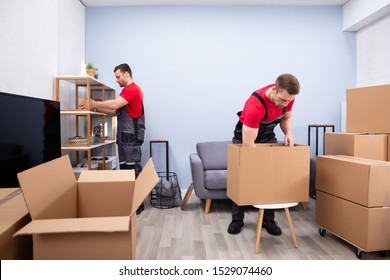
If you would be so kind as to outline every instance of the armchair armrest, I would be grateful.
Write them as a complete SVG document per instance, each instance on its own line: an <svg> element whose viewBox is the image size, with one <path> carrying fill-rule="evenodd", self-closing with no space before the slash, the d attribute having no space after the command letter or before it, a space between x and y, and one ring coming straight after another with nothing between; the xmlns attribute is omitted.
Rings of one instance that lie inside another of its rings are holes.
<svg viewBox="0 0 390 280"><path fill-rule="evenodd" d="M195 189L204 188L205 183L204 180L205 176L204 173L204 169L203 164L198 154L194 153L192 154L190 154L190 164L192 179L194 186Z"/></svg>

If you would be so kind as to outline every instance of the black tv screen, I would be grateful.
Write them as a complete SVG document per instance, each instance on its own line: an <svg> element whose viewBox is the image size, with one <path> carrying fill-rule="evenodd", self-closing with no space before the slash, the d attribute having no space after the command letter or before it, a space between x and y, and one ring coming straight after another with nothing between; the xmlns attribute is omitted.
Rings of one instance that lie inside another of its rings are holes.
<svg viewBox="0 0 390 280"><path fill-rule="evenodd" d="M0 102L1 106L0 113L0 187L18 187L17 173L61 156L61 139L60 116L60 103L55 101L18 95L0 92Z"/></svg>

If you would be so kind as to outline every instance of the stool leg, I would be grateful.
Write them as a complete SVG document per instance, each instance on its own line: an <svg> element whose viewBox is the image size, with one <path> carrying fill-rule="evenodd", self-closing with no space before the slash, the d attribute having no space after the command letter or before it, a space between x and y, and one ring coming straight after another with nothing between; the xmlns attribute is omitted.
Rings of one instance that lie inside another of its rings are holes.
<svg viewBox="0 0 390 280"><path fill-rule="evenodd" d="M262 223L264 214L264 209L259 209L258 219L256 231L256 238L255 253L258 254L260 241L262 227Z"/></svg>
<svg viewBox="0 0 390 280"><path fill-rule="evenodd" d="M185 210L184 209L191 195L193 188L193 184L192 182L188 189L185 195L181 205L181 210Z"/></svg>
<svg viewBox="0 0 390 280"><path fill-rule="evenodd" d="M297 249L298 245L294 230L293 225L291 219L290 213L288 208L284 208L285 210L286 215L289 225L293 240L294 244Z"/></svg>
<svg viewBox="0 0 390 280"><path fill-rule="evenodd" d="M210 211L211 203L211 199L206 199L205 206L205 212L207 215Z"/></svg>

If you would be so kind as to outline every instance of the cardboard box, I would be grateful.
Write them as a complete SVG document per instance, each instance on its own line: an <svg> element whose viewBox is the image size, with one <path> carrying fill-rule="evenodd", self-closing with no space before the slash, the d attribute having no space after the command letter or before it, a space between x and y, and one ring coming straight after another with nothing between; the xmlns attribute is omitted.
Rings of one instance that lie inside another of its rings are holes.
<svg viewBox="0 0 390 280"><path fill-rule="evenodd" d="M136 245L136 210L158 181L158 177L151 158L135 181L134 170L121 170L83 171L77 183L74 175L68 155L19 173L18 178L33 221L19 231L14 235L33 235L33 253L34 259L135 259Z"/></svg>
<svg viewBox="0 0 390 280"><path fill-rule="evenodd" d="M73 170L77 179L80 175L83 170L115 170L117 166L117 157L115 156L106 156L106 165L104 169L103 167L103 163L102 156L95 156L91 158L91 169L88 169L88 160L89 159L85 158L75 167L73 167Z"/></svg>
<svg viewBox="0 0 390 280"><path fill-rule="evenodd" d="M381 161L347 156L327 155L325 156L318 156L316 162L316 189L342 198L362 205L368 207L385 207L390 206L390 163L386 161Z"/></svg>
<svg viewBox="0 0 390 280"><path fill-rule="evenodd" d="M32 240L31 236L20 236L13 239L13 234L31 221L29 213L22 194L20 188L6 188L4 189L0 189L0 259L5 260L32 259Z"/></svg>
<svg viewBox="0 0 390 280"><path fill-rule="evenodd" d="M360 249L367 252L374 251L384 251L390 249L390 207L385 207L369 208L321 191L316 191L316 222L323 228L329 231Z"/></svg>
<svg viewBox="0 0 390 280"><path fill-rule="evenodd" d="M98 169L101 170L105 170L103 169L110 170L116 169L117 163L117 157L115 156L106 156L105 164L106 164L105 168L103 168L103 160L102 156L96 156L91 158L91 163L98 163Z"/></svg>
<svg viewBox="0 0 390 280"><path fill-rule="evenodd" d="M388 104L390 104L390 85L379 85L381 86L364 87L360 88L346 89L346 132L357 132L380 133L390 133L390 111L388 108Z"/></svg>
<svg viewBox="0 0 390 280"><path fill-rule="evenodd" d="M244 147L240 144L229 144L227 149L227 196L239 205L249 205L278 203L299 202L303 202L308 201L309 191L310 146L300 145L296 145L292 147L287 147L280 143L272 144L257 144L256 147Z"/></svg>
<svg viewBox="0 0 390 280"><path fill-rule="evenodd" d="M325 148L324 150L326 155L345 155L366 158L378 160L387 161L388 155L388 138L387 134L380 134L358 133L349 133L333 132L331 133L325 133Z"/></svg>

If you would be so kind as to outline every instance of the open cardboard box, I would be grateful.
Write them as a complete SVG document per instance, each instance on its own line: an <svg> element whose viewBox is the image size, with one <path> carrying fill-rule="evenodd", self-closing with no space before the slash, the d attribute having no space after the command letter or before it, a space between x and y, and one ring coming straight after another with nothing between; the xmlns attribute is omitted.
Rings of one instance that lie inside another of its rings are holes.
<svg viewBox="0 0 390 280"><path fill-rule="evenodd" d="M227 150L227 196L239 205L273 204L277 203L304 202L308 201L309 195L310 150L310 146L296 144L292 147L286 146L280 143L266 143L262 144L257 144L256 147L244 147L240 144L229 144Z"/></svg>
<svg viewBox="0 0 390 280"><path fill-rule="evenodd" d="M22 189L24 197L32 219L30 223L17 232L14 236L23 235L33 235L33 259L135 259L136 245L136 210L159 180L151 158L147 163L136 181L133 170L120 170L82 171L77 182L69 159L67 155L32 168L18 174L18 179Z"/></svg>

